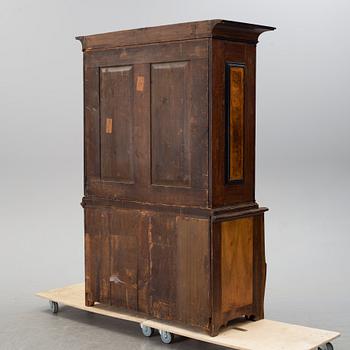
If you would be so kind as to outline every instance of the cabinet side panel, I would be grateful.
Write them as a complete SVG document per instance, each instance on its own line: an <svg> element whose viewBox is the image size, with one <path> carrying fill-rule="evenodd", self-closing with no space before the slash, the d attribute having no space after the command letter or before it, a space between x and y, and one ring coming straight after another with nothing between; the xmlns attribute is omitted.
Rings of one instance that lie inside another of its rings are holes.
<svg viewBox="0 0 350 350"><path fill-rule="evenodd" d="M212 270L213 290L213 321L210 334L214 335L218 334L219 329L230 321L238 318L244 315L252 319L261 319L264 315L264 297L266 266L265 262L263 216L262 212L248 217L243 216L238 218L214 221L212 242L213 260Z"/></svg>
<svg viewBox="0 0 350 350"><path fill-rule="evenodd" d="M120 66L118 67L108 67L100 69L100 101L101 125L100 129L101 135L101 178L107 180L112 180L116 182L131 183L134 181L133 144L133 66Z"/></svg>
<svg viewBox="0 0 350 350"><path fill-rule="evenodd" d="M222 296L222 312L227 312L234 308L239 308L253 304L253 218L243 218L222 223L221 246L221 274Z"/></svg>
<svg viewBox="0 0 350 350"><path fill-rule="evenodd" d="M212 141L211 155L212 187L212 206L217 207L233 205L238 203L255 201L255 49L255 45L212 39L212 85L211 89L212 97Z"/></svg>
<svg viewBox="0 0 350 350"><path fill-rule="evenodd" d="M190 89L188 85L191 81L189 75L189 61L182 62L151 64L151 71L151 136L152 184L161 185L186 186L190 185L190 172L189 163L190 159L189 138L189 118L188 93Z"/></svg>

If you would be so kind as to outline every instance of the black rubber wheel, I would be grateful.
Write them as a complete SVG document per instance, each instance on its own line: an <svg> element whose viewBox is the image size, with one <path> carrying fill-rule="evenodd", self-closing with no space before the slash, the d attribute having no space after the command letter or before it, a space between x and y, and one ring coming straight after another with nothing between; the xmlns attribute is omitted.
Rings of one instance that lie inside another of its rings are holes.
<svg viewBox="0 0 350 350"><path fill-rule="evenodd" d="M334 348L332 344L333 343L328 342L327 344L326 342L326 346L327 350L334 350Z"/></svg>
<svg viewBox="0 0 350 350"><path fill-rule="evenodd" d="M317 350L334 350L334 349L333 345L329 342L325 344L323 344L317 348L319 349Z"/></svg>
<svg viewBox="0 0 350 350"><path fill-rule="evenodd" d="M59 309L58 303L50 300L49 302L50 308L52 312L52 313L57 314Z"/></svg>

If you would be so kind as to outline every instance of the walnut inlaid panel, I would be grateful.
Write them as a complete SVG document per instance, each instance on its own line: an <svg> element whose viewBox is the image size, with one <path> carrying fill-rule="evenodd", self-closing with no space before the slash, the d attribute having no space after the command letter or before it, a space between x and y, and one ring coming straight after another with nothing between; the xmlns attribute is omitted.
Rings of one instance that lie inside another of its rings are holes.
<svg viewBox="0 0 350 350"><path fill-rule="evenodd" d="M152 174L152 184L159 185L178 186L182 187L190 186L190 146L189 142L190 138L189 131L190 124L188 102L189 83L191 80L189 74L189 62L178 62L151 64L151 152Z"/></svg>
<svg viewBox="0 0 350 350"><path fill-rule="evenodd" d="M244 67L239 65L228 64L226 74L228 74L227 81L227 96L228 100L227 117L227 128L228 135L227 139L228 163L227 175L228 181L238 181L243 180L244 172L244 84L245 74Z"/></svg>
<svg viewBox="0 0 350 350"><path fill-rule="evenodd" d="M118 67L100 68L100 113L101 161L101 179L125 183L133 183L134 179L133 150L133 66L122 66Z"/></svg>
<svg viewBox="0 0 350 350"><path fill-rule="evenodd" d="M233 309L249 305L253 303L253 218L249 217L230 221L222 222L221 227L221 279L222 291L221 296L223 312Z"/></svg>

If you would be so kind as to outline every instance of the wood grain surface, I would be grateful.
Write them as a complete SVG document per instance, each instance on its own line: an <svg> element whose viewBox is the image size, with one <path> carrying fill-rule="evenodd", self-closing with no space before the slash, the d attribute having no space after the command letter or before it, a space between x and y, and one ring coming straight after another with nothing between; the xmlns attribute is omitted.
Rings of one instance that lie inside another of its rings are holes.
<svg viewBox="0 0 350 350"><path fill-rule="evenodd" d="M264 244L264 212L268 209L259 207L255 200L255 45L260 34L274 28L220 20L212 20L82 37L84 56L84 197L82 203L85 215L85 304L91 307L96 303L108 304L122 310L201 329L213 336L231 321L242 316L253 319L263 319L266 268Z"/></svg>

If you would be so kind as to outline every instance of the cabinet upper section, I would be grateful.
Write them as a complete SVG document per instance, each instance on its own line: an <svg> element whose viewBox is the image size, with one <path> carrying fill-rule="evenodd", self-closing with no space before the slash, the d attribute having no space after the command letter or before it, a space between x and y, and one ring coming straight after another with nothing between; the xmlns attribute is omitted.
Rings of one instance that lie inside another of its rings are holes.
<svg viewBox="0 0 350 350"><path fill-rule="evenodd" d="M103 50L118 47L147 44L166 42L178 40L187 40L205 38L212 38L230 40L238 42L257 43L259 35L266 31L274 30L274 27L265 26L218 19L210 20L175 24L144 28L112 32L94 35L82 36L76 38L81 41L83 50Z"/></svg>
<svg viewBox="0 0 350 350"><path fill-rule="evenodd" d="M188 207L215 208L254 202L255 164L255 44L259 33L273 28L233 22L215 20L127 31L83 37L84 57L84 122L85 196L155 204Z"/></svg>

